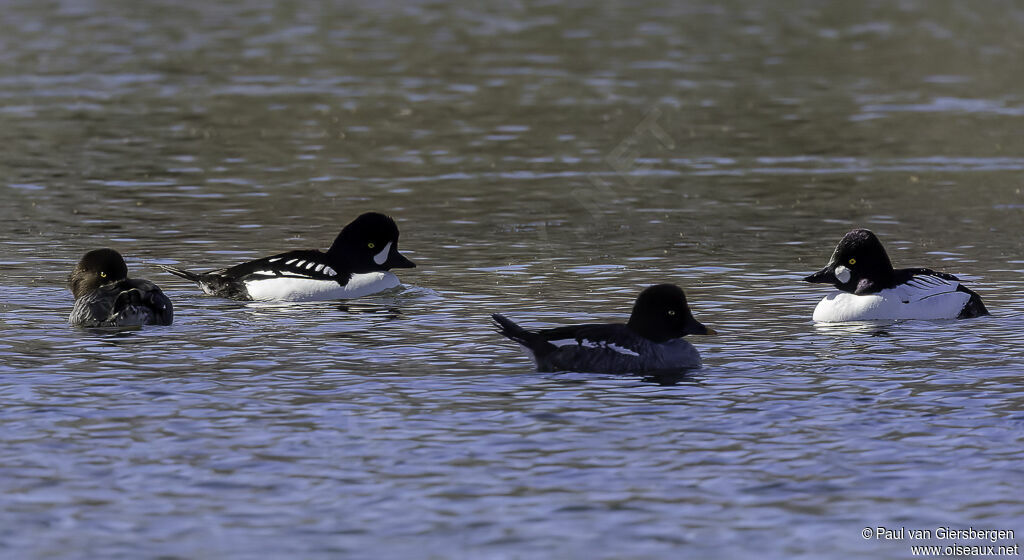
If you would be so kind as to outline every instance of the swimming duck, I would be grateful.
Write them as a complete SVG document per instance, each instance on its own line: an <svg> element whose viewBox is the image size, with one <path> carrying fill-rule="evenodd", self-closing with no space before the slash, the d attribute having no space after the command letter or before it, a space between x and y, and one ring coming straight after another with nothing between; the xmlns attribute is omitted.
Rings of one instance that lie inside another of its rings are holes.
<svg viewBox="0 0 1024 560"><path fill-rule="evenodd" d="M882 244L873 232L866 229L855 229L844 236L837 246L827 265L821 270L805 278L806 282L831 284L838 290L828 295L817 304L812 317L814 321L829 322L875 320L971 318L989 314L979 295L961 284L957 276L924 268L894 269Z"/></svg>
<svg viewBox="0 0 1024 560"><path fill-rule="evenodd" d="M547 372L563 370L602 373L640 373L699 367L701 363L699 351L681 337L690 334L717 334L693 318L682 288L671 284L659 284L645 289L637 297L628 323L586 324L560 327L536 331L528 331L500 314L492 315L499 333L521 345L535 361L538 371Z"/></svg>
<svg viewBox="0 0 1024 560"><path fill-rule="evenodd" d="M105 248L89 251L83 256L69 276L69 287L76 300L69 319L70 325L88 327L116 327L150 325L171 325L173 318L173 307L169 299L156 284L147 280L128 278L126 264L122 256L114 249Z"/></svg>

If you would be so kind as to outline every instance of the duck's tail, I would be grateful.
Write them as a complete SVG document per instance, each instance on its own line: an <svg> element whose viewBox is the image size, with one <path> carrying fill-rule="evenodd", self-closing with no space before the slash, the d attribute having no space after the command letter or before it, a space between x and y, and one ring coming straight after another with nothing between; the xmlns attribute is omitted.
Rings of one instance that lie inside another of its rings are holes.
<svg viewBox="0 0 1024 560"><path fill-rule="evenodd" d="M969 318L973 318L988 315L990 314L979 295L973 291L965 287L961 284L957 290L968 293L971 296L957 317L958 319Z"/></svg>
<svg viewBox="0 0 1024 560"><path fill-rule="evenodd" d="M498 328L497 331L504 336L518 343L525 345L529 345L533 334L507 318L500 314L495 313L491 316Z"/></svg>
<svg viewBox="0 0 1024 560"><path fill-rule="evenodd" d="M204 279L203 279L202 275L185 270L165 265L157 264L157 266L170 273L182 278L201 285Z"/></svg>

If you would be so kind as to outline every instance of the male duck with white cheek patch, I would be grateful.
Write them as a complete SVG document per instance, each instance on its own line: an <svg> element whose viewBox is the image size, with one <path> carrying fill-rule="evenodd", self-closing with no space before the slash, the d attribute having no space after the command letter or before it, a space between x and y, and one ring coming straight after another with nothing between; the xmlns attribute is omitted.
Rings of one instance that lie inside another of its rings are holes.
<svg viewBox="0 0 1024 560"><path fill-rule="evenodd" d="M828 322L875 320L971 318L989 314L979 295L961 284L956 276L923 268L894 269L882 244L870 230L856 229L846 234L836 248L827 266L820 271L805 278L807 282L832 284L839 290L825 297L816 307L813 314L813 321Z"/></svg>
<svg viewBox="0 0 1024 560"><path fill-rule="evenodd" d="M416 265L398 251L399 230L393 219L380 213L371 212L362 214L343 228L328 251L308 250L291 251L204 273L195 273L172 267L159 265L167 271L196 283L208 294L241 300L274 301L309 301L357 298L399 286L401 282L389 270L393 268L412 268Z"/></svg>

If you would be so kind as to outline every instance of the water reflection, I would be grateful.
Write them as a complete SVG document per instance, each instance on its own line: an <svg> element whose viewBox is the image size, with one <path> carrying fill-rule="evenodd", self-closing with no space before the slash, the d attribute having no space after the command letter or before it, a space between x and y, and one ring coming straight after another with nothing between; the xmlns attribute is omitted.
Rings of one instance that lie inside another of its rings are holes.
<svg viewBox="0 0 1024 560"><path fill-rule="evenodd" d="M814 323L814 330L820 334L840 338L851 335L867 335L877 337L891 336L890 329L898 325L899 321L890 320L880 321L861 321L834 323L822 323L818 322Z"/></svg>

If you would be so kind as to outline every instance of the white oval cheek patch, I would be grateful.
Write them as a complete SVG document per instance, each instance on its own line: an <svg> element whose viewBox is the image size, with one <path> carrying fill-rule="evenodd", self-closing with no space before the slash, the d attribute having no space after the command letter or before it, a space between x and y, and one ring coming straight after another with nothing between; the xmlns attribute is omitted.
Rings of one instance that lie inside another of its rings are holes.
<svg viewBox="0 0 1024 560"><path fill-rule="evenodd" d="M840 265L835 268L834 273L841 283L846 283L850 280L851 276L850 270L844 266Z"/></svg>
<svg viewBox="0 0 1024 560"><path fill-rule="evenodd" d="M392 242L388 242L380 252L373 257L374 262L379 265L383 265L386 261L392 245Z"/></svg>

